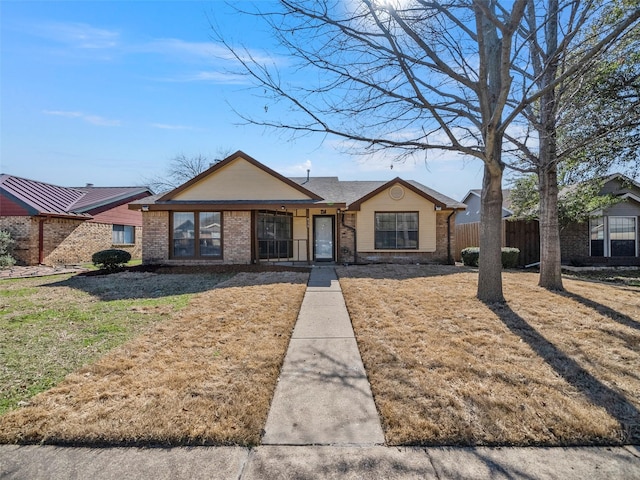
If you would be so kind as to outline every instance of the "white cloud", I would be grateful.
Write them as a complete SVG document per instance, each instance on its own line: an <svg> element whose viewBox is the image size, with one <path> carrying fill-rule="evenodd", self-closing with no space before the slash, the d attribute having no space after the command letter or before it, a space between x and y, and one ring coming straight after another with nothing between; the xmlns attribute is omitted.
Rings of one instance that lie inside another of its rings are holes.
<svg viewBox="0 0 640 480"><path fill-rule="evenodd" d="M179 125L165 124L155 123L150 125L154 128L169 130L193 130L194 128L189 126Z"/></svg>
<svg viewBox="0 0 640 480"><path fill-rule="evenodd" d="M108 119L104 117L96 115L90 114L86 114L82 112L74 111L45 110L42 112L47 115L67 117L68 118L77 118L81 119L86 122L98 126L107 126L111 127L120 126L121 122L118 120Z"/></svg>
<svg viewBox="0 0 640 480"><path fill-rule="evenodd" d="M246 76L214 71L202 71L189 74L184 74L156 79L157 81L181 83L182 82L205 82L219 84L232 84L236 85L249 84L250 82Z"/></svg>
<svg viewBox="0 0 640 480"><path fill-rule="evenodd" d="M34 25L27 28L30 33L59 43L63 43L70 47L82 49L109 49L118 46L120 37L120 33L114 30L99 28L94 27L85 23L75 23L49 22L42 24Z"/></svg>
<svg viewBox="0 0 640 480"><path fill-rule="evenodd" d="M306 176L308 170L312 170L312 164L311 160L307 160L301 163L292 165L286 165L277 169L280 174L291 176Z"/></svg>

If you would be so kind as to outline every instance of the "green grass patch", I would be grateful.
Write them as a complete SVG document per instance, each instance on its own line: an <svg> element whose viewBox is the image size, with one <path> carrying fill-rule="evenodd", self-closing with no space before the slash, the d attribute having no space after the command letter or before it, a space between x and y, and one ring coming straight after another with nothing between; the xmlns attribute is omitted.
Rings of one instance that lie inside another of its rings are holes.
<svg viewBox="0 0 640 480"><path fill-rule="evenodd" d="M36 278L0 280L0 396L0 415L19 406L34 395L50 388L58 383L69 373L95 360L110 350L138 335L154 324L168 320L177 312L187 306L194 294L211 289L221 281L229 278L231 274L159 275L146 273L135 274L125 273L91 277L64 275Z"/></svg>

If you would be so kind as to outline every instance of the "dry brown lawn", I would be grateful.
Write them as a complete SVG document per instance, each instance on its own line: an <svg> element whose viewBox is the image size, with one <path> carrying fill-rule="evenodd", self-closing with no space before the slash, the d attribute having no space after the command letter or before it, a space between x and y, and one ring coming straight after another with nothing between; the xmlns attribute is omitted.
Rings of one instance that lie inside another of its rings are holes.
<svg viewBox="0 0 640 480"><path fill-rule="evenodd" d="M573 279L564 280L566 293L553 293L537 287L538 274L506 271L503 278L507 305L486 305L476 299L477 272L461 267L407 266L338 267L342 288L389 444L450 445L578 445L640 443L640 288Z"/></svg>
<svg viewBox="0 0 640 480"><path fill-rule="evenodd" d="M187 306L177 314L89 365L69 375L57 386L32 398L27 406L0 416L0 443L42 443L88 445L173 445L230 444L251 445L259 442L279 372L306 287L307 273L282 272L241 273L211 290L195 295Z"/></svg>

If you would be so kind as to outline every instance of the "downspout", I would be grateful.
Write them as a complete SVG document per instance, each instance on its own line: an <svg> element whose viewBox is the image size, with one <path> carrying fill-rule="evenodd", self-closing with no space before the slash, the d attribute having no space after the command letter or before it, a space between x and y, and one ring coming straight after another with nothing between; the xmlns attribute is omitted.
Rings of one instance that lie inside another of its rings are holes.
<svg viewBox="0 0 640 480"><path fill-rule="evenodd" d="M342 211L342 222L341 220L342 226L343 226L349 229L353 232L354 240L353 250L354 252L354 264L358 264L357 253L357 232L356 228L346 224L345 221L345 211Z"/></svg>
<svg viewBox="0 0 640 480"><path fill-rule="evenodd" d="M453 265L456 263L455 262L452 256L451 249L451 218L456 212L455 208L448 216L447 219L447 261L449 265Z"/></svg>
<svg viewBox="0 0 640 480"><path fill-rule="evenodd" d="M38 229L38 262L41 266L44 262L44 224L48 217L43 218L39 218Z"/></svg>

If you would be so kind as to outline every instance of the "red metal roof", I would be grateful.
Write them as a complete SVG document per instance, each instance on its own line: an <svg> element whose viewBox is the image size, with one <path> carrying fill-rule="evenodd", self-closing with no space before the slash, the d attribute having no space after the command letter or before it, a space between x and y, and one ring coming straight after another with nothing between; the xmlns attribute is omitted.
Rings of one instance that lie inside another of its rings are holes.
<svg viewBox="0 0 640 480"><path fill-rule="evenodd" d="M90 210L113 203L121 202L129 198L145 192L152 192L146 187L63 187L46 183L14 176L4 174L0 176L0 190L15 201L24 205L31 215L50 215L83 218L91 218Z"/></svg>

